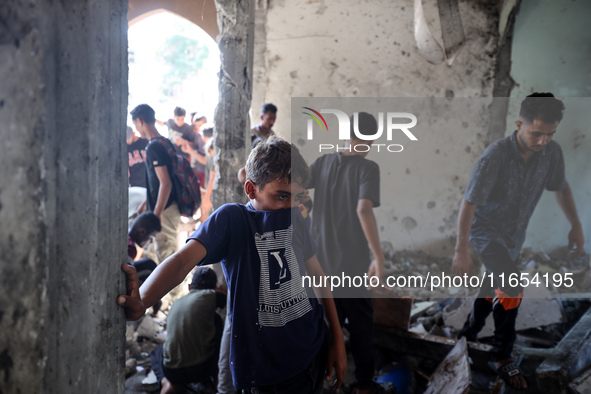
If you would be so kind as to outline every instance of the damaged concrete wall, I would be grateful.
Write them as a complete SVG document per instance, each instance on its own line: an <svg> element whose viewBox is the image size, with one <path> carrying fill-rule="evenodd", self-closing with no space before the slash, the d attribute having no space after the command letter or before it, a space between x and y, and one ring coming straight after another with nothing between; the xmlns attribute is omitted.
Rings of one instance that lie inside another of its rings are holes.
<svg viewBox="0 0 591 394"><path fill-rule="evenodd" d="M459 1L466 40L466 44L451 66L430 64L419 54L413 33L413 2L383 0L370 2L325 0L271 1L260 0L257 4L257 33L266 35L265 41L257 39L255 46L255 67L252 114L253 122L258 122L258 110L264 102L273 102L279 106L278 119L274 128L280 135L289 138L291 117L290 97L456 97L489 98L493 95L495 65L498 42L498 4L493 1ZM455 234L457 211L472 168L484 147L494 139L489 133L490 115L485 111L464 114L460 127L448 135L425 136L419 137L423 153L418 155L402 155L385 161L372 153L367 157L378 162L383 173L397 180L395 195L382 195L382 204L377 214L381 240L391 241L395 249L425 249L437 254L448 254L453 248L451 239ZM423 1L426 17L435 36L441 37L438 23L436 0Z"/></svg>
<svg viewBox="0 0 591 394"><path fill-rule="evenodd" d="M7 0L0 4L0 153L2 160L0 175L0 275L2 282L0 296L0 385L5 393L64 393L117 392L123 388L124 318L114 299L124 286L119 266L125 259L126 212L127 200L125 170L124 136L127 87L126 1L95 1L57 2L42 0Z"/></svg>
<svg viewBox="0 0 591 394"><path fill-rule="evenodd" d="M554 139L561 145L565 159L567 178L571 186L585 235L587 247L591 244L591 207L588 203L591 196L591 161L588 156L591 149L591 136L589 110L591 103L591 53L591 30L588 26L591 13L591 2L583 0L567 1L543 1L523 0L516 18L513 43L511 76L517 84L510 95L515 98L507 117L507 133L511 133L518 115L519 103L523 97L534 92L551 92L564 99L566 107L564 120L560 123ZM567 235L571 228L556 202L553 193L544 193L530 223L525 246L550 252L567 244Z"/></svg>
<svg viewBox="0 0 591 394"><path fill-rule="evenodd" d="M213 193L213 203L216 207L229 202L244 202L246 197L243 188L236 175L238 170L245 165L245 160L247 153L247 140L250 141L250 123L248 117L248 113L251 103L254 35L254 0L216 0L220 33L217 39L220 51L221 63L219 90L220 94L219 102L214 115L216 139L215 160L218 170L215 176L223 181L223 187L218 187Z"/></svg>

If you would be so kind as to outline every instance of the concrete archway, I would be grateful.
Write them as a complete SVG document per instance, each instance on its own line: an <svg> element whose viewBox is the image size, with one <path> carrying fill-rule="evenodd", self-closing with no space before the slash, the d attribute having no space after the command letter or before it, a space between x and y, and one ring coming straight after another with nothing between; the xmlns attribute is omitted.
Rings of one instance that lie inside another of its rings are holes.
<svg viewBox="0 0 591 394"><path fill-rule="evenodd" d="M145 18L160 12L168 11L186 19L200 27L215 40L219 32L217 21L217 13L215 4L213 0L129 0L128 12L127 16L129 27Z"/></svg>

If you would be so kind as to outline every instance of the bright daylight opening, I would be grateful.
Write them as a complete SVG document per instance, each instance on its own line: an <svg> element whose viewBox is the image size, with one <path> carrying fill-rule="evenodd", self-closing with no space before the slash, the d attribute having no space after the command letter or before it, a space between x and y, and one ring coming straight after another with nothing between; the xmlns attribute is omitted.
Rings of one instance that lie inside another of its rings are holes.
<svg viewBox="0 0 591 394"><path fill-rule="evenodd" d="M164 11L140 20L128 29L129 73L129 89L128 112L138 104L147 103L155 110L157 119L163 121L172 118L175 107L183 107L187 113L186 122L190 123L192 113L204 115L209 123L213 122L214 111L218 101L218 72L220 68L219 50L216 43L208 34L195 24L177 15ZM157 125L161 134L168 137L168 128ZM127 124L133 128L129 114Z"/></svg>

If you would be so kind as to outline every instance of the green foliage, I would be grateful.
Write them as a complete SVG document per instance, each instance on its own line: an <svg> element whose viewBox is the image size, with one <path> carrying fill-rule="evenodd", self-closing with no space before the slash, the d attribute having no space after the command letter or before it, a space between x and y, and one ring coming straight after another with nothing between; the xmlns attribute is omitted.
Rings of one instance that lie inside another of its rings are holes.
<svg viewBox="0 0 591 394"><path fill-rule="evenodd" d="M163 84L162 89L164 94L171 97L185 79L196 76L203 65L203 61L208 57L209 53L208 48L196 40L181 34L173 35L167 38L162 46L158 49L158 54L162 59L168 69L167 73L163 77Z"/></svg>

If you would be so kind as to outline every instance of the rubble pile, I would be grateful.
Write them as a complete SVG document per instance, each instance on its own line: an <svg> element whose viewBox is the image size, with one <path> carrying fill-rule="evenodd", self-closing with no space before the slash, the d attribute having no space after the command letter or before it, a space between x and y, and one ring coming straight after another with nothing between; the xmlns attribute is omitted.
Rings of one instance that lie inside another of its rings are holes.
<svg viewBox="0 0 591 394"><path fill-rule="evenodd" d="M126 378L125 393L159 393L160 391L155 376L151 370L149 355L157 346L164 343L166 336L166 315L159 311L156 317L148 313L144 315L141 319L135 322L128 322L126 329L125 374Z"/></svg>
<svg viewBox="0 0 591 394"><path fill-rule="evenodd" d="M591 272L588 254L576 257L564 249L551 254L524 249L519 257L519 270L532 277L536 274L550 278L549 286L528 286L520 308L516 326L517 334L514 355L521 360L521 367L528 377L531 388L526 392L586 393L591 386L591 341L588 337L591 330ZM458 342L457 335L469 314L478 289L461 288L449 289L416 289L408 288L392 289L387 296L390 300L376 300L377 347L381 355L382 365L391 362L401 364L412 371L413 392L424 392L450 381L439 372L444 360ZM488 364L494 327L492 315L480 334L478 343L468 342L465 352L470 361L468 375L455 363L448 364L445 371L452 367L467 378L457 383L468 388L470 393L512 393L497 377ZM414 275L425 278L429 275L452 274L452 257L434 257L424 252L394 251L389 243L383 242L386 260L385 276ZM573 285L567 288L564 281L551 281L555 273L557 278L573 277ZM486 272L474 255L474 271L477 275ZM456 360L464 360L456 348ZM384 318L387 313L396 315L396 318Z"/></svg>
<svg viewBox="0 0 591 394"><path fill-rule="evenodd" d="M468 315L478 290L469 288L415 289L409 287L387 291L387 296L374 298L376 329L376 345L379 372L376 379L382 386L409 393L442 392L453 386L466 393L511 393L488 365L494 327L492 315L479 336L479 342L460 342L456 338ZM520 271L532 274L572 273L575 278L573 287L528 287L520 308L517 323L517 337L514 354L518 358L532 388L526 392L587 393L591 385L591 305L589 288L591 283L591 273L588 254L576 258L563 251L551 255L524 249L519 258ZM149 353L165 340L166 315L159 311L157 317L147 314L138 322L128 323L126 335L126 393L158 393L159 389L150 367ZM413 275L425 278L429 275L452 274L452 257L434 257L424 252L394 251L391 245L386 242L381 244L387 260L385 275ZM353 379L353 369L349 368L344 386L339 392L348 393ZM483 273L484 269L474 257L474 272ZM559 293L565 290L577 297L566 298Z"/></svg>

